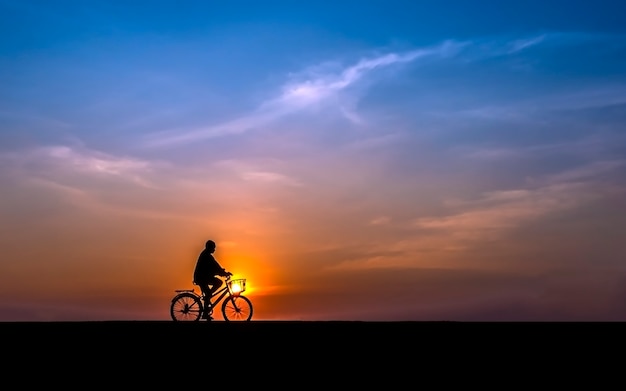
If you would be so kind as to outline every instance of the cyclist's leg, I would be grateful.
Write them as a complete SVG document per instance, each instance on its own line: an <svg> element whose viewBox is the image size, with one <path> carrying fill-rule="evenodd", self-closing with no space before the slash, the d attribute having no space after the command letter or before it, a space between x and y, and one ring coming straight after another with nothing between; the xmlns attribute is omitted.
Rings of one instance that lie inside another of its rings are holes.
<svg viewBox="0 0 626 391"><path fill-rule="evenodd" d="M204 296L208 295L210 292L210 287L208 283L209 282L200 282L202 283L197 283L201 291Z"/></svg>
<svg viewBox="0 0 626 391"><path fill-rule="evenodd" d="M211 293L211 289L208 281L203 281L201 282L197 282L197 284L200 288L202 293L203 293L204 303L204 309L207 310L209 306L210 302Z"/></svg>
<svg viewBox="0 0 626 391"><path fill-rule="evenodd" d="M207 297L211 297L223 284L223 282L219 277L215 276L210 279L208 283L211 287L210 288L209 296Z"/></svg>
<svg viewBox="0 0 626 391"><path fill-rule="evenodd" d="M203 288L204 296L204 310L203 319L213 320L213 317L211 316L212 312L212 307L211 299L213 295L222 284L222 282L218 277L214 277L206 281L201 287Z"/></svg>

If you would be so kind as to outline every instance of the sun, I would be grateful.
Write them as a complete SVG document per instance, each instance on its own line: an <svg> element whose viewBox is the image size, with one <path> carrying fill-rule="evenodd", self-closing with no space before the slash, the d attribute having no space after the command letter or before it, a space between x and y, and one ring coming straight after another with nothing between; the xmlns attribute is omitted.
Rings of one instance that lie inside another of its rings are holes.
<svg viewBox="0 0 626 391"><path fill-rule="evenodd" d="M235 295L239 295L240 294L246 290L246 279L233 279L229 281L229 284L231 292Z"/></svg>

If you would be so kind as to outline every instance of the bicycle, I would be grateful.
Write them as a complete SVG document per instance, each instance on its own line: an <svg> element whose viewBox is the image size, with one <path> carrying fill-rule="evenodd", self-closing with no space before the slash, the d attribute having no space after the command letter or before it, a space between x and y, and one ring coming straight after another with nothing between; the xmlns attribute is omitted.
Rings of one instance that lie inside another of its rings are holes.
<svg viewBox="0 0 626 391"><path fill-rule="evenodd" d="M242 295L246 288L246 279L232 279L229 275L225 281L225 286L214 292L208 300L210 305L208 316L209 321L214 309L220 301L226 297L222 304L221 310L224 320L228 322L233 321L250 321L253 314L253 309L251 301L246 297ZM175 321L197 321L201 319L205 311L205 306L203 305L207 299L203 292L199 293L195 292L195 288L191 289L187 289L175 290L176 294L171 300L170 311L171 318Z"/></svg>

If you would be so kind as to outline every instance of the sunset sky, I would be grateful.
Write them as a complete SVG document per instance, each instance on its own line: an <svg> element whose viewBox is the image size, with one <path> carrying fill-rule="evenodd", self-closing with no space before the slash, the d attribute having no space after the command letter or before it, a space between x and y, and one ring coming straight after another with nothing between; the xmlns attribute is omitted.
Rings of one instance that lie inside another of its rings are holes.
<svg viewBox="0 0 626 391"><path fill-rule="evenodd" d="M174 289L193 289L191 278L196 259L209 238L217 243L216 259L228 270L247 279L255 320L626 321L626 9L623 1L543 1L505 2L497 0L377 1L64 1L0 0L0 321L167 320Z"/></svg>

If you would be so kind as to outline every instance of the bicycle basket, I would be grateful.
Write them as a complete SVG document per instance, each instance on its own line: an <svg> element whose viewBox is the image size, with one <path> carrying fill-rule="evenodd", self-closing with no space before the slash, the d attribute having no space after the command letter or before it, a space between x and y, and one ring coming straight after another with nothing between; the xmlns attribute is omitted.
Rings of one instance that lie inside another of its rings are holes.
<svg viewBox="0 0 626 391"><path fill-rule="evenodd" d="M232 294L237 295L245 291L246 287L246 279L233 279L235 280L231 280L228 282L229 288Z"/></svg>

